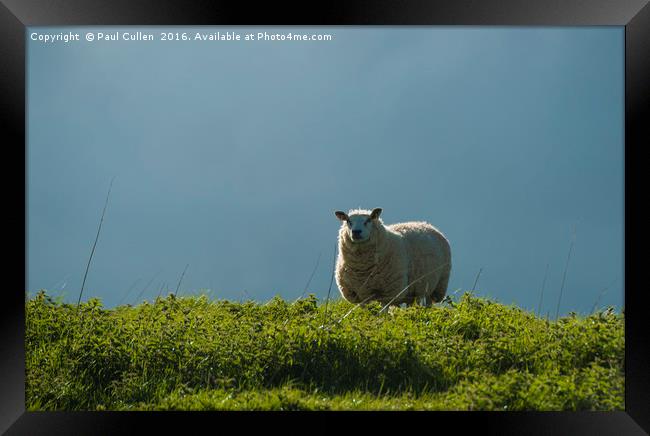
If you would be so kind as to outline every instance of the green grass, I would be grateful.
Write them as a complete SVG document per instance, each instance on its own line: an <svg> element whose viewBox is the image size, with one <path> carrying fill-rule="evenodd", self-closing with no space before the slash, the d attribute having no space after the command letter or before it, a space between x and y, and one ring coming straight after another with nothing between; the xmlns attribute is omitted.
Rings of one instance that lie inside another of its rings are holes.
<svg viewBox="0 0 650 436"><path fill-rule="evenodd" d="M353 306L345 301L330 302L328 310L312 296L292 304L276 297L265 304L212 301L203 297L159 298L156 302L105 310L95 298L80 306L58 303L42 292L26 301L26 406L28 410L490 410L624 410L624 318L610 309L584 317L573 315L550 322L520 309L466 294L457 301L426 308L417 306L381 313L379 303L358 308L338 323Z"/></svg>

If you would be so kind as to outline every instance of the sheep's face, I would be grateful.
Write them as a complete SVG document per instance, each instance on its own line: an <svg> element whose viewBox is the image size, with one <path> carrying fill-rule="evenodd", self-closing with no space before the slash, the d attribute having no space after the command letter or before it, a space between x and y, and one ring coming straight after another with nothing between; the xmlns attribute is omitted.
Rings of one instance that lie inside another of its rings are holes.
<svg viewBox="0 0 650 436"><path fill-rule="evenodd" d="M369 239L375 223L381 213L381 209L375 208L370 214L362 213L352 213L349 215L339 211L335 212L335 214L340 221L342 221L351 240L355 243L365 242Z"/></svg>

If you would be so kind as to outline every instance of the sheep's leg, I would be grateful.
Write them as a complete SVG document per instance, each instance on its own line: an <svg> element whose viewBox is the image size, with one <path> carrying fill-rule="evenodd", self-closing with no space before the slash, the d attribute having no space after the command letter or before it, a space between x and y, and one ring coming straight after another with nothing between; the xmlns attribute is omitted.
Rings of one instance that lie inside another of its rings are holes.
<svg viewBox="0 0 650 436"><path fill-rule="evenodd" d="M426 307L430 307L432 303L429 291L429 281L427 281L426 284L426 286L424 294L424 301L423 306Z"/></svg>
<svg viewBox="0 0 650 436"><path fill-rule="evenodd" d="M431 296L434 302L440 302L446 294L448 283L450 276L449 274L445 274L445 275L441 277L436 287L432 293Z"/></svg>

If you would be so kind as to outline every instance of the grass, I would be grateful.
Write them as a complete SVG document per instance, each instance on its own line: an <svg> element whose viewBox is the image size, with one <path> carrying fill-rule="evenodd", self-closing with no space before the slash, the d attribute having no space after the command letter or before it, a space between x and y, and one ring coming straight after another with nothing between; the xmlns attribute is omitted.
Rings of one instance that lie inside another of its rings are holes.
<svg viewBox="0 0 650 436"><path fill-rule="evenodd" d="M97 298L78 306L54 301L43 291L26 301L26 406L29 411L44 410L624 410L624 318L610 309L584 317L573 315L550 322L531 313L467 294L454 301L428 308L415 306L382 313L378 303L359 308L337 323L354 306L344 301L328 302L326 328L322 328L326 308L313 295L292 304L276 297L264 304L211 301L206 297L158 298L155 302L106 310Z"/></svg>

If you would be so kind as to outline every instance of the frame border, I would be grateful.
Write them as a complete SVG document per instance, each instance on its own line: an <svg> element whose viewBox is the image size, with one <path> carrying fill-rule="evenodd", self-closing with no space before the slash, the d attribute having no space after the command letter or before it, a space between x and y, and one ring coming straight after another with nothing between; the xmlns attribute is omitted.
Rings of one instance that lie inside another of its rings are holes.
<svg viewBox="0 0 650 436"><path fill-rule="evenodd" d="M230 423L241 429L254 426L264 420L305 417L311 422L322 420L325 428L336 429L329 416L352 418L349 422L360 421L366 431L369 417L379 429L388 415L380 413L337 412L326 415L315 413L269 413L245 412L212 414L184 412L163 413L111 412L25 412L24 294L19 294L17 288L26 289L26 191L27 173L25 121L26 27L32 26L129 25L442 25L521 26L625 26L625 198L640 182L640 160L634 158L650 136L648 109L650 105L650 8L647 0L551 0L544 2L532 0L414 0L399 3L399 8L389 0L353 0L314 4L260 2L254 6L223 1L183 3L179 0L115 0L109 3L98 0L0 0L0 92L3 109L0 114L14 163L22 161L24 187L9 192L9 203L18 205L23 214L22 221L12 217L9 222L22 228L22 241L15 244L23 259L10 258L10 271L25 271L21 282L12 274L11 291L6 294L0 321L4 335L0 345L0 431L9 434L48 434L142 432L159 426L169 430L175 427L187 431L188 426ZM457 431L473 427L489 433L510 434L545 434L558 432L570 434L650 434L650 361L647 353L650 342L644 328L643 289L625 287L625 412L440 412L436 414L405 412L407 421L446 421ZM632 201L625 201L625 283L637 284L641 260L631 252L641 244L627 235L636 234L638 214L632 214Z"/></svg>

